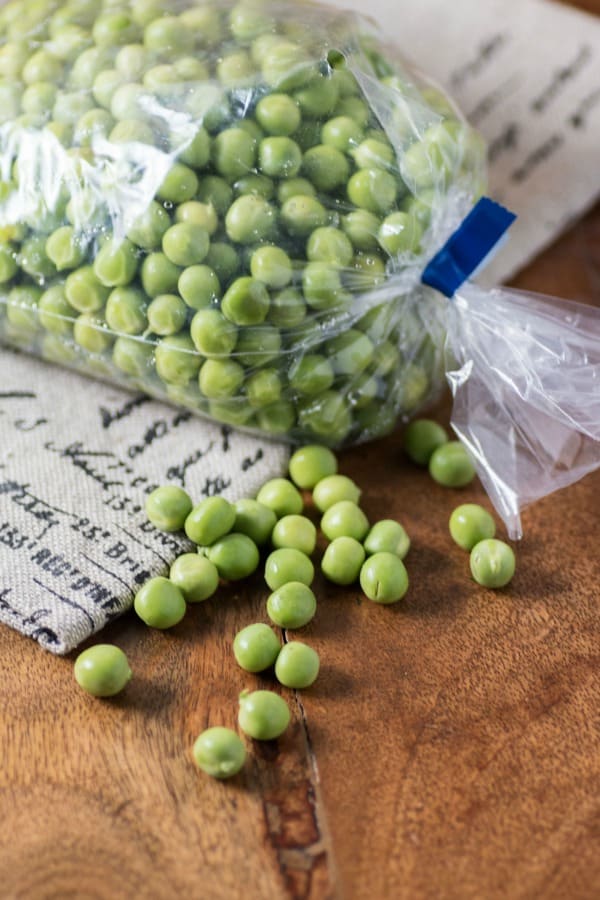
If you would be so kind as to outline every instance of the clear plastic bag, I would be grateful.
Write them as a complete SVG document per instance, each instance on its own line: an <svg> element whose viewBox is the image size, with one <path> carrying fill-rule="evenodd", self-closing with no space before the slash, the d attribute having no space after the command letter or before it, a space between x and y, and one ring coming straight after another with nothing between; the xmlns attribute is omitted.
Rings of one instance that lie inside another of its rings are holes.
<svg viewBox="0 0 600 900"><path fill-rule="evenodd" d="M455 394L454 427L473 453L484 482L513 536L519 532L519 507L597 466L599 410L586 397L597 390L597 371L586 363L597 351L597 317L593 311L568 312L561 304L464 286L453 303L420 283L423 270L459 225L483 191L485 148L445 95L409 70L366 19L313 5L270 0L200 3L183 0L70 0L66 3L12 0L0 14L0 340L94 376L109 379L171 401L222 422L297 442L317 441L336 446L377 438L428 405L443 387L445 369ZM580 330L571 316L588 317Z"/></svg>
<svg viewBox="0 0 600 900"><path fill-rule="evenodd" d="M0 277L0 332L3 340L89 374L119 381L228 423L297 441L320 440L336 446L382 435L437 394L443 381L444 302L417 289L424 264L467 213L483 186L484 145L440 92L419 82L377 39L372 26L356 16L309 5L270 2L196 5L180 0L136 0L121 4L77 0L49 7L36 1L9 4L0 13L4 44L0 50L0 178Z"/></svg>

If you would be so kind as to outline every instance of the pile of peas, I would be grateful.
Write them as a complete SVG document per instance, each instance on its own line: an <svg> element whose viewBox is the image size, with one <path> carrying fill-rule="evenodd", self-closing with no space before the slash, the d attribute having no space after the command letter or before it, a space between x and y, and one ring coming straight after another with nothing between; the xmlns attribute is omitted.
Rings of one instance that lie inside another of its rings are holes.
<svg viewBox="0 0 600 900"><path fill-rule="evenodd" d="M430 218L444 209L448 191L457 187L474 199L480 190L483 153L479 140L435 89L418 88L371 43L347 32L338 16L335 37L350 49L344 57L322 34L327 31L327 11L302 10L271 16L267 5L250 1L197 5L186 0L75 0L48 5L47 0L15 0L0 10L0 149L5 179L0 185L0 339L85 372L111 378L226 423L300 441L313 440L333 446L389 432L398 416L411 414L439 385L440 302L426 290L389 299L395 273L425 257ZM386 132L354 75L358 66L388 98Z"/></svg>
<svg viewBox="0 0 600 900"><path fill-rule="evenodd" d="M235 581L252 575L260 566L261 552L265 550L264 579L270 591L265 610L272 625L256 621L236 633L232 647L236 663L247 673L262 673L272 668L280 685L295 690L309 688L318 677L321 662L316 651L304 642L287 638L287 631L304 627L314 618L318 603L311 587L316 569L311 558L317 546L317 528L305 512L303 492L311 491L314 508L321 514L320 528L328 543L320 563L324 577L336 584L349 585L358 581L367 598L381 604L392 604L404 598L410 582L403 560L410 549L410 539L400 522L384 519L371 525L359 505L361 491L349 477L338 473L338 462L331 449L312 444L294 451L289 463L289 478L274 478L263 485L256 496L231 503L217 495L195 505L184 489L170 485L158 488L147 498L146 513L154 526L166 532L184 531L197 550L182 554L172 563L168 577L153 577L135 595L134 610L147 625L163 630L174 626L184 618L187 603L201 602L214 595L221 581ZM513 549L496 539L493 516L476 504L462 504L451 514L449 532L458 545L469 551L473 578L480 584L494 589L507 585L515 571ZM75 664L75 677L81 687L97 696L111 696L124 688L132 675L126 658L120 648L100 644L81 653ZM256 740L271 740L282 736L290 722L290 711L285 699L272 690L243 690L239 698L238 724L243 733ZM241 770L246 758L245 746L238 734L223 726L213 726L199 735L192 750L197 766L217 779L229 778ZM442 448L450 448L449 462L439 466L445 477L439 482L452 487L465 485L463 465L442 427L429 420L417 420L405 432L405 447L411 458L424 465ZM284 645L271 625L283 630Z"/></svg>

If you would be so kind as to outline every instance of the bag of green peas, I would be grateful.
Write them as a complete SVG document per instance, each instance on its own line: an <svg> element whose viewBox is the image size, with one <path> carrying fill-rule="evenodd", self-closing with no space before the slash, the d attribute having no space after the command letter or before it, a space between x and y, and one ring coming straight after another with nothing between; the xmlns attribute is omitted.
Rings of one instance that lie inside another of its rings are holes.
<svg viewBox="0 0 600 900"><path fill-rule="evenodd" d="M382 41L371 24L355 15L306 4L248 0L237 3L173 0L12 0L0 14L0 340L53 361L166 399L216 420L297 442L316 441L336 446L381 436L428 404L444 384L446 336L451 338L450 382L457 393L456 428L474 453L482 476L516 530L520 498L543 494L556 473L532 453L536 475L522 491L521 457L506 438L531 420L525 404L517 405L521 426L514 424L514 397L522 398L521 386L513 383L530 314L545 322L544 313L514 295L488 296L471 287L453 304L421 280L424 271L470 211L484 185L484 146L447 98L412 73ZM523 378L536 382L536 366L550 365L529 347ZM471 431L482 404L488 411L480 423L489 446L481 452L481 430ZM501 372L490 365L499 344L506 353ZM600 416L594 407L591 440L597 442ZM483 374L465 373L475 353ZM583 471L575 459L567 467L571 481ZM554 336L563 314L558 310L548 325ZM542 384L541 407L556 407ZM574 416L565 407L559 429ZM510 394L503 409L496 390ZM504 419L494 420L497 403Z"/></svg>

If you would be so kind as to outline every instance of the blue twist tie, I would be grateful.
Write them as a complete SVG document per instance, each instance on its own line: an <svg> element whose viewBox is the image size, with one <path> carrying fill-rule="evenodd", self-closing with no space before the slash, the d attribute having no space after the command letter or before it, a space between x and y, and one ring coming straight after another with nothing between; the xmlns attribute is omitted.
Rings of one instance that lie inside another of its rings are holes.
<svg viewBox="0 0 600 900"><path fill-rule="evenodd" d="M480 199L446 243L427 265L422 275L421 281L439 291L447 297L451 298L459 287L490 257L517 216L491 199L485 197Z"/></svg>

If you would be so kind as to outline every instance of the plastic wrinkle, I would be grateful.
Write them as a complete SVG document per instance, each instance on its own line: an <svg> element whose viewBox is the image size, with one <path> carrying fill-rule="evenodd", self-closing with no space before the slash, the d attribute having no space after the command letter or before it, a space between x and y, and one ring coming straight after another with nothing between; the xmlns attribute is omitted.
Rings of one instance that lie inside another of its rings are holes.
<svg viewBox="0 0 600 900"><path fill-rule="evenodd" d="M502 290L484 291L473 284L465 284L448 307L448 382L454 397L451 426L470 451L483 484L506 525L510 538L522 537L520 512L529 504L576 481L600 466L600 309L524 292Z"/></svg>

